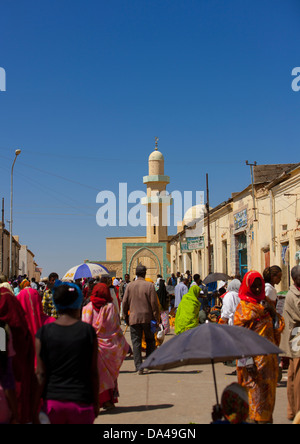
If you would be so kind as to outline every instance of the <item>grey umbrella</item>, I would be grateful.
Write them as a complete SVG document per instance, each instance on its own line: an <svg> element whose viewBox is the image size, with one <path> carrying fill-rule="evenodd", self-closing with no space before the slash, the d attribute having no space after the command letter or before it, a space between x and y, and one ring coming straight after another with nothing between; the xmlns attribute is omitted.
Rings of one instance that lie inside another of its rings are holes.
<svg viewBox="0 0 300 444"><path fill-rule="evenodd" d="M182 366L189 365L212 364L217 403L219 405L214 363L256 356L283 353L280 349L272 343L251 330L242 327L214 324L216 323L207 323L185 332L173 338L154 351L144 362L141 367L149 369L165 370Z"/></svg>
<svg viewBox="0 0 300 444"><path fill-rule="evenodd" d="M206 285L210 283L213 283L219 281L227 281L232 279L229 275L222 273L211 273L204 279L203 283Z"/></svg>

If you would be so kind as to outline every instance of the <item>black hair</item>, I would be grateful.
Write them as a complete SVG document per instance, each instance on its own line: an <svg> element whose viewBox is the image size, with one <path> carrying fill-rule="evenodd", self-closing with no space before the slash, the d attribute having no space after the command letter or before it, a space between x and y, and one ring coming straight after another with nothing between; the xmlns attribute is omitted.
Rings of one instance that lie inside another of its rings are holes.
<svg viewBox="0 0 300 444"><path fill-rule="evenodd" d="M278 266L274 265L276 266L268 267L266 268L263 273L263 277L265 282L267 283L271 283L272 277L273 277L282 272L282 269Z"/></svg>
<svg viewBox="0 0 300 444"><path fill-rule="evenodd" d="M54 289L53 294L53 298L55 305L66 306L66 307L71 305L75 302L79 295L77 290L74 287L74 291L69 291L71 287L67 285L62 284L55 288ZM70 310L67 308L62 310L58 310L58 312L62 313L68 311L66 310Z"/></svg>
<svg viewBox="0 0 300 444"><path fill-rule="evenodd" d="M219 294L220 296L226 293L228 291L223 287L219 289Z"/></svg>
<svg viewBox="0 0 300 444"><path fill-rule="evenodd" d="M59 277L57 273L53 272L48 276L48 278L49 280L53 278L58 279L58 277Z"/></svg>
<svg viewBox="0 0 300 444"><path fill-rule="evenodd" d="M294 267L293 268L291 272L292 279L295 281L300 273L300 266L298 265Z"/></svg>
<svg viewBox="0 0 300 444"><path fill-rule="evenodd" d="M142 265L138 265L136 269L136 275L139 277L145 277L146 275L147 269L146 267Z"/></svg>

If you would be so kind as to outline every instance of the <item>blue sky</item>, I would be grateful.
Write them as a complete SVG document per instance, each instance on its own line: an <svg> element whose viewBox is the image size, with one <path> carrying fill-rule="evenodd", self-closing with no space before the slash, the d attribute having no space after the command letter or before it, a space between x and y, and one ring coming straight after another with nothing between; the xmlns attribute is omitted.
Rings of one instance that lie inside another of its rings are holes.
<svg viewBox="0 0 300 444"><path fill-rule="evenodd" d="M245 160L261 163L298 163L300 94L292 90L292 69L300 65L300 0L93 0L14 0L3 0L1 4L0 25L0 66L6 70L7 92L0 92L0 198L5 197L5 220L9 220L10 170L16 147L23 150L15 166L14 199L14 234L35 253L38 264L44 268L44 275L56 270L61 275L70 267L87 259L106 259L105 240L106 236L144 235L144 228L101 228L96 224L97 194L104 189L117 192L119 182L127 182L129 191L145 189L141 178L147 174L147 159L154 147L154 137L159 136L159 148L165 156L165 173L172 177L168 190L193 191L205 189L205 174L209 173L211 206L217 205L250 183L250 172Z"/></svg>

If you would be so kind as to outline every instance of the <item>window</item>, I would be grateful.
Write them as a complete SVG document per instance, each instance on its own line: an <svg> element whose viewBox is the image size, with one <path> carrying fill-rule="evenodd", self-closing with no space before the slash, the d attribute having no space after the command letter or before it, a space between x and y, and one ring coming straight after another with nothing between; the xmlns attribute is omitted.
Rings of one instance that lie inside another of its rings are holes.
<svg viewBox="0 0 300 444"><path fill-rule="evenodd" d="M223 269L223 273L228 274L228 255L227 240L223 241L222 242L222 255Z"/></svg>
<svg viewBox="0 0 300 444"><path fill-rule="evenodd" d="M284 290L288 290L288 289L290 285L290 260L289 247L289 243L284 243L282 244L281 245L281 266L283 274L282 279L282 283L281 283L283 291Z"/></svg>

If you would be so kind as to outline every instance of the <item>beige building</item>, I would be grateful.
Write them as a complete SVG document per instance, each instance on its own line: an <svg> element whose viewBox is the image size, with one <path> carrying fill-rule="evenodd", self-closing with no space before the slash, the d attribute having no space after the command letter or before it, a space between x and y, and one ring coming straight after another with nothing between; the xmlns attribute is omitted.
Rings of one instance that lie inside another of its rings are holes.
<svg viewBox="0 0 300 444"><path fill-rule="evenodd" d="M234 193L229 200L210 210L210 254L211 272L224 272L231 276L243 275L252 268L262 272L267 265L279 265L283 271L282 290L287 290L290 280L290 271L293 266L300 263L300 210L298 199L300 192L300 164L287 165L264 165L254 167L254 194L251 185L239 193ZM194 230L193 222L184 220L179 228L177 235L170 240L171 263L171 272L190 270L193 274L198 273L204 278L208 275L209 268L208 247L208 219L206 214L204 221L204 235L193 238L190 233Z"/></svg>
<svg viewBox="0 0 300 444"><path fill-rule="evenodd" d="M283 275L282 288L286 290L290 281L290 272L292 267L300 263L300 208L298 200L300 195L300 164L296 164L284 169L273 176L271 181L258 190L257 195L259 222L259 226L257 238L258 246L260 250L260 262L261 268L270 263L279 265L283 270Z"/></svg>
<svg viewBox="0 0 300 444"><path fill-rule="evenodd" d="M28 249L29 248L25 245L21 245L21 247L19 255L19 274L23 275L25 274L27 275L29 279L34 278L35 278L37 282L39 282L41 278L41 271L38 267L37 264L34 259L35 256L32 251Z"/></svg>
<svg viewBox="0 0 300 444"><path fill-rule="evenodd" d="M97 261L105 266L115 276L120 277L128 273L133 278L137 264L142 263L148 267L148 277L155 281L158 273L166 279L173 273L179 272L184 273L188 270L193 274L199 273L203 279L208 275L209 271L226 273L230 276L244 276L247 271L255 269L261 272L269 265L279 265L283 271L282 290L287 289L290 281L290 271L292 266L300 263L300 207L298 200L300 193L300 164L276 165L258 165L254 167L253 183L243 190L235 193L226 201L209 211L210 244L210 257L208 257L208 215L201 205L188 209L182 222L178 224L178 233L174 236L168 236L167 219L168 206L172 204L172 198L165 193L170 180L164 171L164 155L158 151L156 142L155 150L150 154L148 164L149 172L142 180L147 187L147 196L141 202L146 205L147 225L145 237L115 237L106 239L107 256L105 261ZM199 214L204 215L202 230L199 231Z"/></svg>
<svg viewBox="0 0 300 444"><path fill-rule="evenodd" d="M0 222L0 269L1 273L8 277L9 275L9 262L10 240L10 234ZM21 247L19 241L18 236L13 236L12 241L12 269L13 275L19 275L19 254Z"/></svg>
<svg viewBox="0 0 300 444"><path fill-rule="evenodd" d="M20 245L19 240L19 236L12 236L12 274L16 276L21 275L27 274L29 278L35 277L38 282L40 279L41 273L41 269L38 269L35 261L34 260L34 255L25 245ZM9 278L9 262L10 240L10 233L3 227L0 221L0 272Z"/></svg>

